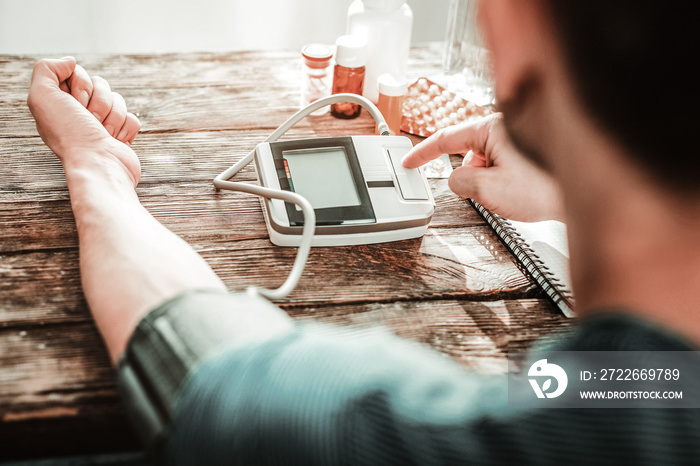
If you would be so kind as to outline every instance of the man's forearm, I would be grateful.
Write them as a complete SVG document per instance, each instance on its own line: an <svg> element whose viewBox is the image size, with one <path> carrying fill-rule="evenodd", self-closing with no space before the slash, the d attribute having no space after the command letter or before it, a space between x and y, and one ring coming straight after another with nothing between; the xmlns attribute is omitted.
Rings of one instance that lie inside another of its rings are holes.
<svg viewBox="0 0 700 466"><path fill-rule="evenodd" d="M113 361L117 360L137 323L147 312L169 298L190 289L225 289L224 285L202 258L186 243L154 219L139 202L133 187L133 181L118 161L107 157L87 154L83 157L70 159L78 162L64 164L66 175L79 236L81 273L84 292L98 327L109 349Z"/></svg>

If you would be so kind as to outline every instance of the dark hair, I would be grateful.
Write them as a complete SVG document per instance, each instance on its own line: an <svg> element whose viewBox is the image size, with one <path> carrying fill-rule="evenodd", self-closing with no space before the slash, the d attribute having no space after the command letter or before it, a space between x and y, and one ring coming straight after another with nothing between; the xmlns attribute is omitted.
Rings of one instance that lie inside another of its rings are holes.
<svg viewBox="0 0 700 466"><path fill-rule="evenodd" d="M591 116L630 152L631 156L668 187L681 191L700 191L700 146L694 143L700 131L700 84L693 62L700 58L700 25L698 21L700 4L692 0L547 0L557 32L560 36L577 91Z"/></svg>

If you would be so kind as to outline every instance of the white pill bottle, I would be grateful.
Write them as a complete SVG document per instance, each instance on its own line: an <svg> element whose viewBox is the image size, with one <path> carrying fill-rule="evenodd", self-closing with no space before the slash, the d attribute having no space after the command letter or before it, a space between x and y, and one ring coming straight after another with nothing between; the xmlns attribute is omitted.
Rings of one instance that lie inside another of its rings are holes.
<svg viewBox="0 0 700 466"><path fill-rule="evenodd" d="M412 10L405 0L356 0L349 6L347 21L347 34L360 36L366 39L367 45L367 59L365 67L365 79L363 95L374 103L378 102L377 80L380 75L388 73L398 78L406 76L413 21L413 14Z"/></svg>

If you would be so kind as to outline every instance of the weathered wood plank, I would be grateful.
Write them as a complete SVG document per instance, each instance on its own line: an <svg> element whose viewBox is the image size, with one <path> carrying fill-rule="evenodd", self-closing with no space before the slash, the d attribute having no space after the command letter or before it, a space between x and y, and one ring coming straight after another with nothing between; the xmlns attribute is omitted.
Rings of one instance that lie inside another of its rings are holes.
<svg viewBox="0 0 700 466"><path fill-rule="evenodd" d="M476 299L496 299L504 296L519 297L539 296L539 291L515 264L513 258L502 245L489 237L489 227L474 227L466 231L451 229L431 229L423 238L397 242L372 245L313 249L304 278L286 301L291 304L308 305L315 303L362 302L460 297ZM295 249L271 247L269 241L242 242L234 251L226 245L193 244L231 289L239 290L254 284L270 287L279 286L286 277L296 253ZM269 267L260 265L269 260Z"/></svg>
<svg viewBox="0 0 700 466"><path fill-rule="evenodd" d="M5 461L48 458L44 464L57 464L52 460L57 457L80 455L88 455L129 451L141 451L143 448L125 414L124 409L114 389L95 392L86 390L76 394L76 400L71 403L65 402L66 398L50 393L45 395L45 401L52 400L55 406L44 409L39 405L25 411L9 414L10 421L0 421L0 438L2 442L0 461ZM65 465L80 465L96 464L91 461L76 462L68 461ZM129 463L117 463L123 466Z"/></svg>
<svg viewBox="0 0 700 466"><path fill-rule="evenodd" d="M243 157L268 135L270 131L258 130L237 131L148 134L139 135L133 145L142 165L142 175L141 184L181 181L206 180L210 181L221 172ZM0 181L0 192L31 191L41 191L51 189L65 189L66 184L62 166L57 158L38 136L30 138L0 138L0 171L3 175ZM253 166L249 166L240 173L240 179L244 181L255 179ZM313 136L309 133L298 131L290 134L299 138Z"/></svg>
<svg viewBox="0 0 700 466"><path fill-rule="evenodd" d="M145 131L184 131L262 128L273 129L298 109L301 68L299 51L281 52L229 53L217 54L205 53L171 56L92 56L78 57L81 63L90 73L105 76L113 89L124 96L131 111L138 115ZM33 65L37 57L23 57L0 62L0 137L37 135L33 121L25 104ZM413 77L436 74L440 68L441 49L437 43L412 50L410 64ZM339 121L328 117L323 125L351 128L364 124L361 120ZM313 124L302 121L301 126Z"/></svg>
<svg viewBox="0 0 700 466"><path fill-rule="evenodd" d="M99 75L107 79L113 87L128 88L178 88L199 87L203 85L215 86L248 85L259 85L261 79L283 83L284 79L278 79L278 71L300 67L300 53L288 49L287 51L213 52L178 54L107 55L103 54L83 54L75 55L78 62L92 75ZM44 55L0 56L0 78L6 87L11 89L28 88L33 66Z"/></svg>
<svg viewBox="0 0 700 466"><path fill-rule="evenodd" d="M198 87L182 89L130 89L122 93L127 102L130 111L137 115L142 125L141 134L151 133L185 131L261 130L267 135L298 110L299 101L298 90L285 89L262 92L254 89L249 91L232 87ZM38 135L33 118L26 104L27 91L21 91L0 93L0 139L16 137L32 137ZM301 121L295 126L296 130L311 132L318 137L327 135L374 134L375 122L365 110L358 118L350 120L336 119L329 114L310 117Z"/></svg>
<svg viewBox="0 0 700 466"><path fill-rule="evenodd" d="M216 193L210 181L194 182L144 184L137 189L141 202L158 220L187 241L199 238L221 241L260 238L268 238L260 203L257 197L240 193L226 192ZM0 199L0 252L27 251L78 247L77 235L67 190L16 192L3 193ZM430 227L464 227L485 224L480 216L465 202L450 191L444 179L430 181L437 206ZM239 179L249 179L253 175L248 172Z"/></svg>
<svg viewBox="0 0 700 466"><path fill-rule="evenodd" d="M340 325L350 325L362 328L384 327L398 335L425 345L452 357L466 367L482 373L507 373L507 351L525 351L533 341L544 337L553 338L568 330L570 321L555 309L554 305L546 300L524 299L515 301L498 301L482 302L446 300L416 302L372 303L360 305L290 308L286 311L297 320L320 321Z"/></svg>
<svg viewBox="0 0 700 466"><path fill-rule="evenodd" d="M167 88L238 85L246 82L260 90L262 80L267 85L274 81L298 88L301 57L298 50L261 50L257 51L212 52L165 54L120 55L86 54L75 55L78 62L91 73L103 76L115 87L154 88L158 87ZM0 89L28 88L33 65L38 60L45 57L40 55L0 55ZM412 75L423 76L438 72L442 65L443 42L414 45L410 51L408 67Z"/></svg>
<svg viewBox="0 0 700 466"><path fill-rule="evenodd" d="M203 180L209 181L246 155L268 136L271 130L258 130L240 131L190 132L140 134L132 146L140 159L142 167L141 185L155 183ZM65 189L66 184L62 166L54 154L38 137L0 139L0 192L42 191L54 189ZM341 136L356 134L369 134L373 131L371 125L366 125L353 134L346 127L336 131L330 126L319 125L316 129L305 128L293 129L286 139L296 139ZM252 165L243 170L236 178L244 181L256 179ZM413 137L414 143L421 138Z"/></svg>
<svg viewBox="0 0 700 466"><path fill-rule="evenodd" d="M69 454L140 448L125 417L115 386L115 375L103 344L93 324L85 323L34 328L27 330L0 331L0 437L2 441L1 459L26 456L30 451L32 456Z"/></svg>
<svg viewBox="0 0 700 466"><path fill-rule="evenodd" d="M321 305L332 303L386 302L400 300L419 300L451 297L484 300L543 296L534 284L516 265L513 258L485 225L462 229L448 228L432 228L422 239L372 245L313 249L303 276L297 288L284 303L290 305ZM78 253L76 249L4 255L0 260L0 282L13 285L0 287L0 326L25 326L47 323L86 321L89 315L82 293L79 276ZM277 287L285 280L295 256L297 249L276 247L263 238L230 241L223 239L194 238L189 241L232 290L241 290L250 285Z"/></svg>
<svg viewBox="0 0 700 466"><path fill-rule="evenodd" d="M62 405L54 405L46 395L54 392L67 399L76 400L75 393L83 391L113 391L114 372L96 328L90 321L71 325L65 325L38 327L26 330L0 330L0 349L0 367L14 369L0 371L0 384L2 391L0 398L1 419L7 423L20 417L7 414L22 411L29 407L39 404L45 409Z"/></svg>
<svg viewBox="0 0 700 466"><path fill-rule="evenodd" d="M284 89L262 92L231 87L197 87L181 89L128 89L122 92L130 111L138 116L144 133L155 132L229 130L266 129L268 134L297 111L299 104L298 90ZM35 124L26 104L27 94L26 90L19 92L7 92L0 95L0 118L3 122L0 132L1 137L29 137L37 135ZM352 120L338 120L329 115L310 118L299 123L300 128L314 128L314 125L347 130L355 133L371 125L372 119L363 111L364 117Z"/></svg>

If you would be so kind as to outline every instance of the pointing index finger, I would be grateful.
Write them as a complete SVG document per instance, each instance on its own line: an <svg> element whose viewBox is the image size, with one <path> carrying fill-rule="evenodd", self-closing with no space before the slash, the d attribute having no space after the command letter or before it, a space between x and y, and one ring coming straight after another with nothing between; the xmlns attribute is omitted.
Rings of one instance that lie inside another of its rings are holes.
<svg viewBox="0 0 700 466"><path fill-rule="evenodd" d="M402 161L402 165L406 168L416 168L423 165L428 162L437 158L444 153L441 148L446 130L441 130L421 142L405 155Z"/></svg>
<svg viewBox="0 0 700 466"><path fill-rule="evenodd" d="M478 120L444 128L414 147L404 158L402 162L405 168L416 168L446 153L451 154L464 153L471 150L485 154L490 127L498 116L492 115Z"/></svg>

